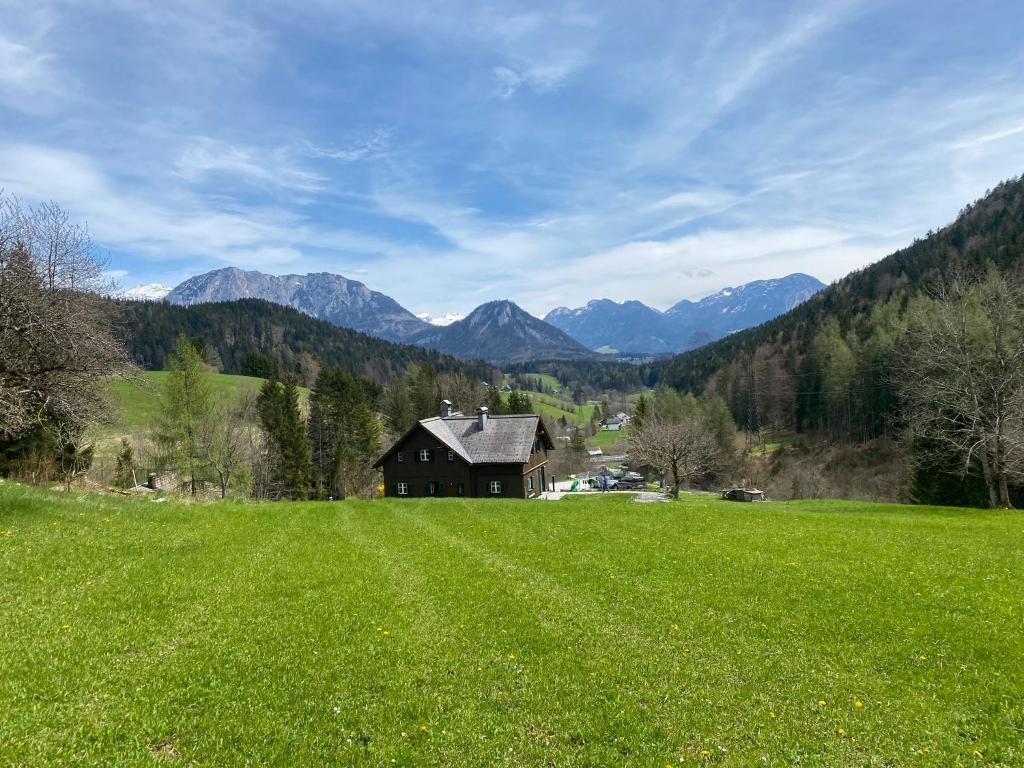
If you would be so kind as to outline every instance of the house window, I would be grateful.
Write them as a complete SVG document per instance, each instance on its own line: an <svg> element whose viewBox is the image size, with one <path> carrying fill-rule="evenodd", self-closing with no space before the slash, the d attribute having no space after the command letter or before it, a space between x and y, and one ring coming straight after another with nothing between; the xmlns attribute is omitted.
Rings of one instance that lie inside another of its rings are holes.
<svg viewBox="0 0 1024 768"><path fill-rule="evenodd" d="M423 462L427 462L431 461L431 453L430 449L420 449L418 452L418 461Z"/></svg>
<svg viewBox="0 0 1024 768"><path fill-rule="evenodd" d="M398 463L402 463L404 461L403 454L401 451L397 451L399 452L396 452L396 460Z"/></svg>
<svg viewBox="0 0 1024 768"><path fill-rule="evenodd" d="M453 462L455 457L454 451L449 450L447 453L447 458L448 462Z"/></svg>
<svg viewBox="0 0 1024 768"><path fill-rule="evenodd" d="M409 496L409 483L405 482L399 482L395 484L396 490L396 495L401 496Z"/></svg>
<svg viewBox="0 0 1024 768"><path fill-rule="evenodd" d="M528 477L528 490L532 492L534 489L534 478L532 475Z"/></svg>
<svg viewBox="0 0 1024 768"><path fill-rule="evenodd" d="M458 496L463 496L464 494L464 484L462 483L458 483L457 486L457 492Z"/></svg>
<svg viewBox="0 0 1024 768"><path fill-rule="evenodd" d="M441 484L436 481L428 481L426 484L426 492L428 496L435 496L440 495L441 491Z"/></svg>
<svg viewBox="0 0 1024 768"><path fill-rule="evenodd" d="M491 495L498 495L502 494L503 490L503 482L499 480L494 480L489 482L489 489Z"/></svg>

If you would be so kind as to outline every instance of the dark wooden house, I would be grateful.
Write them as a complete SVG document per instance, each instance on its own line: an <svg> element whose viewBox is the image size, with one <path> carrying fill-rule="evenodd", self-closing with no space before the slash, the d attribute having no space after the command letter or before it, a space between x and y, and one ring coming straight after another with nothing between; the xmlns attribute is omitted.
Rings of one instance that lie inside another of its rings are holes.
<svg viewBox="0 0 1024 768"><path fill-rule="evenodd" d="M553 443L543 422L538 415L489 415L487 408L480 408L474 417L451 412L450 403L444 402L440 416L419 421L388 450L374 465L383 470L385 495L400 497L446 496L530 498L545 491L549 478L547 467L548 452L553 450Z"/></svg>

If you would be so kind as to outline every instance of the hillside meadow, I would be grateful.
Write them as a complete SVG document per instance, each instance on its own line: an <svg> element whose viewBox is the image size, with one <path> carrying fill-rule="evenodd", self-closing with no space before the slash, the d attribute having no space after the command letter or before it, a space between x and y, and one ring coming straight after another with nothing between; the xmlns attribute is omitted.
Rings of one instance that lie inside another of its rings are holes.
<svg viewBox="0 0 1024 768"><path fill-rule="evenodd" d="M86 436L96 445L96 461L109 469L119 448L122 436L128 438L137 444L149 437L159 423L164 389L170 373L166 371L142 371L136 377L116 379L106 382L104 392L110 404L110 417L108 422L91 426ZM237 407L247 395L256 396L265 380L260 378L209 372L206 376L214 402L229 408ZM307 409L310 392L309 388L298 387L300 406Z"/></svg>
<svg viewBox="0 0 1024 768"><path fill-rule="evenodd" d="M1024 517L1016 513L813 501L743 505L693 495L671 503L638 504L617 493L553 501L418 500L327 503L186 503L58 494L5 482L0 494L0 765L436 765L1019 766L1024 761Z"/></svg>

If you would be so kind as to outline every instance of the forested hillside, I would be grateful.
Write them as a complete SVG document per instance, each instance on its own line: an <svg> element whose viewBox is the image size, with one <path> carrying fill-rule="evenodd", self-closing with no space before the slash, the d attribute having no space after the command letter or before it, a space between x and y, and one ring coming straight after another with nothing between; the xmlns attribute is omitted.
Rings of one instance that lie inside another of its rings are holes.
<svg viewBox="0 0 1024 768"><path fill-rule="evenodd" d="M727 402L738 425L749 432L790 431L811 434L841 445L905 435L906 414L898 383L907 354L905 331L909 309L951 282L976 280L994 267L1000 273L1020 278L1024 253L1024 180L1017 178L1001 184L980 201L965 208L955 222L864 269L850 274L792 311L772 321L698 349L654 364L651 369L652 379L679 389L720 395ZM938 487L937 475L926 472L930 488ZM926 487L912 491L919 499L930 496ZM976 501L974 496L959 501Z"/></svg>
<svg viewBox="0 0 1024 768"><path fill-rule="evenodd" d="M980 274L990 262L1003 271L1019 271L1024 253L1024 179L1013 179L998 186L982 200L965 208L954 223L864 269L850 274L780 318L698 349L654 364L651 370L656 381L681 389L701 391L709 384L729 401L740 425L785 424L804 430L822 427L857 437L871 437L885 430L892 396L886 372L891 367L894 337L911 296L958 275Z"/></svg>
<svg viewBox="0 0 1024 768"><path fill-rule="evenodd" d="M393 343L316 319L291 308L256 299L204 304L187 307L151 302L118 302L120 319L119 328L134 362L146 369L163 369L180 335L187 335L196 344L207 361L223 372L263 377L291 375L304 385L311 386L322 364L365 376L375 382L385 383L402 374L411 363L429 363L439 372L459 371L484 380L493 380L497 373L486 363L461 360L441 353L414 346Z"/></svg>

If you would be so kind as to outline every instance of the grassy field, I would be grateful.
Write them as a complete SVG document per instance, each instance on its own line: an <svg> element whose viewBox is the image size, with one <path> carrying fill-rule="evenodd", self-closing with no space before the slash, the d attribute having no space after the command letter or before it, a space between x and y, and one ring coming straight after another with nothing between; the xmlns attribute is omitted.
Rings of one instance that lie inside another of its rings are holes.
<svg viewBox="0 0 1024 768"><path fill-rule="evenodd" d="M538 392L528 392L534 407L534 412L544 417L553 429L553 422L558 421L563 415L570 424L584 424L590 421L594 411L594 403L589 403L577 405L570 401L563 400L558 397ZM507 402L510 393L502 393L502 399Z"/></svg>
<svg viewBox="0 0 1024 768"><path fill-rule="evenodd" d="M165 371L146 371L136 380L114 380L107 384L107 393L113 405L114 414L113 423L93 427L90 436L96 446L98 459L102 461L112 461L119 447L121 437L132 437L152 429L158 421L164 384L169 374ZM244 393L256 393L264 383L263 379L245 376L209 373L208 377L214 401L231 406L239 402ZM309 389L299 387L300 404L308 403Z"/></svg>
<svg viewBox="0 0 1024 768"><path fill-rule="evenodd" d="M538 502L475 500L384 501L329 504L183 504L60 495L0 482L0 765L440 765L1021 766L1024 762L1024 518L1021 514L828 502L740 505L699 496L664 504L636 504L619 495Z"/></svg>
<svg viewBox="0 0 1024 768"><path fill-rule="evenodd" d="M620 445L625 446L628 439L628 428L617 431L599 430L592 436L586 439L588 447L600 447L603 449L616 445Z"/></svg>
<svg viewBox="0 0 1024 768"><path fill-rule="evenodd" d="M148 371L142 373L140 380L114 380L107 385L107 392L114 403L117 415L113 431L126 434L155 425L160 410L161 394L169 373L165 371ZM252 377L211 373L207 375L215 402L236 403L245 391L257 392L265 380Z"/></svg>
<svg viewBox="0 0 1024 768"><path fill-rule="evenodd" d="M559 380L554 376L547 374L522 374L522 378L528 380L538 382L542 385L552 388L553 390L563 388L563 386Z"/></svg>

